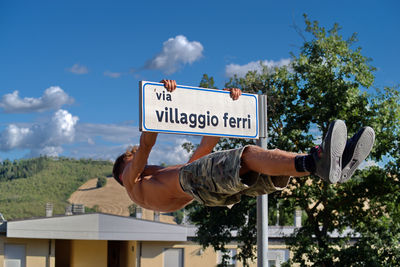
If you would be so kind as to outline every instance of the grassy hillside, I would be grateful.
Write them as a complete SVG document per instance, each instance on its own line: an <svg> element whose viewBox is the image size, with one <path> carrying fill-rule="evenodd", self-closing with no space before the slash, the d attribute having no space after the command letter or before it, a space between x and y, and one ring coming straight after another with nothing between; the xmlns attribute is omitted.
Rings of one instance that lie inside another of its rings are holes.
<svg viewBox="0 0 400 267"><path fill-rule="evenodd" d="M92 178L103 176L111 176L112 168L112 163L107 161L82 160L78 160L63 158L48 158L42 157L42 158L0 163L0 211L7 220L32 217L45 215L45 204L50 201L54 206L53 214L63 214L68 203L67 200L74 191L81 185Z"/></svg>

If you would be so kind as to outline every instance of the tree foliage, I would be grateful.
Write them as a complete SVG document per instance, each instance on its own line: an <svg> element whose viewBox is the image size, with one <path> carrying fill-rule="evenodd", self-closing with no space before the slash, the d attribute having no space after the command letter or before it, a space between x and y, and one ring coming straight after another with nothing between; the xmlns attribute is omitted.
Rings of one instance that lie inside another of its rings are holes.
<svg viewBox="0 0 400 267"><path fill-rule="evenodd" d="M44 169L47 165L47 157L40 157L38 158L30 159L26 159L16 160L12 162L10 160L6 160L0 163L0 181L11 180L21 178L26 178L35 174L39 172Z"/></svg>
<svg viewBox="0 0 400 267"><path fill-rule="evenodd" d="M400 261L400 222L399 209L400 195L399 172L400 160L399 153L400 97L397 88L385 88L381 90L373 90L374 74L375 68L370 65L371 60L361 54L361 48L355 46L357 39L355 34L346 40L341 36L339 27L336 23L329 31L322 27L315 21L311 21L305 16L306 32L311 39L305 41L297 55L293 53L290 65L272 69L264 67L262 72L250 72L244 77L232 77L225 87L237 87L246 92L268 94L268 144L271 149L276 148L296 152L308 152L308 149L318 143L325 134L331 121L338 118L346 121L350 138L361 127L367 125L373 127L376 133L376 143L370 157L370 162L380 162L378 166L357 171L351 180L345 184L329 185L314 177L292 178L287 191L270 194L270 208L274 208L277 201L288 210L292 211L299 206L308 215L302 227L286 240L293 254L293 259L287 264L296 263L305 266L312 264L323 266L349 266L366 265L373 266L392 265ZM238 241L241 248L238 257L246 263L255 258L256 232L256 224L255 199L242 197L242 201L231 209L205 207L193 204L189 209L192 221L199 226L198 239L201 244L223 250L225 244L234 240ZM223 139L216 149L222 149L243 145L244 141ZM203 76L202 84L211 79ZM232 231L237 231L237 238L231 236Z"/></svg>

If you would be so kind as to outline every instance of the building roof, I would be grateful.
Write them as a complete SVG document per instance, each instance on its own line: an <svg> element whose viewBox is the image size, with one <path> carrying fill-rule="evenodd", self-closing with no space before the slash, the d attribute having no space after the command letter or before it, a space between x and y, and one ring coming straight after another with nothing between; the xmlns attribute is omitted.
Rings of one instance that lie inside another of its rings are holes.
<svg viewBox="0 0 400 267"><path fill-rule="evenodd" d="M197 227L193 225L177 225L159 222L145 220L122 216L99 213L93 213L89 214L85 214L66 216L59 216L20 220L4 222L0 224L0 233L5 233L7 237L14 238L62 239L89 240L126 240L149 241L187 241L196 236ZM268 226L269 239L281 239L294 233L296 227L292 226ZM343 233L334 232L329 235L333 238L341 237L349 235L356 238L360 236L350 229L346 229ZM237 231L231 231L234 238L237 234Z"/></svg>
<svg viewBox="0 0 400 267"><path fill-rule="evenodd" d="M7 222L6 231L6 236L12 238L30 238L53 239L109 240L128 240L151 241L187 241L187 228L183 226L144 220L138 219L131 217L127 217L98 213L84 214L79 215L50 217Z"/></svg>

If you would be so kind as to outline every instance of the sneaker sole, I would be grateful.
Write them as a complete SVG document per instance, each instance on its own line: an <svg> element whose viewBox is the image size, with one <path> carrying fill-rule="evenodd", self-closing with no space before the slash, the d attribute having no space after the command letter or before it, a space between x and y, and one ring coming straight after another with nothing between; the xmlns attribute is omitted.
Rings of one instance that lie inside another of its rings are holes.
<svg viewBox="0 0 400 267"><path fill-rule="evenodd" d="M344 122L340 120L335 120L331 125L332 129L330 133L331 135L327 138L330 138L330 142L329 151L326 151L330 154L329 171L329 177L327 177L332 184L336 183L340 180L342 171L342 156L346 145L347 135L347 128ZM333 135L336 138L332 138Z"/></svg>
<svg viewBox="0 0 400 267"><path fill-rule="evenodd" d="M375 134L374 130L370 127L365 127L363 132L358 140L351 159L347 165L343 168L341 177L338 183L343 183L350 179L360 164L367 158L369 154L372 149L375 139Z"/></svg>

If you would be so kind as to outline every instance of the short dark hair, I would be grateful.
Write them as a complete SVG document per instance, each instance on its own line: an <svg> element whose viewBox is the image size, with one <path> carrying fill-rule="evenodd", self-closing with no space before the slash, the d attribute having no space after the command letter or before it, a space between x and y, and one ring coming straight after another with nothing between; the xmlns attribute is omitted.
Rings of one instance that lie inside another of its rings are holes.
<svg viewBox="0 0 400 267"><path fill-rule="evenodd" d="M114 179L121 185L124 186L121 180L120 181L120 176L122 173L124 169L125 165L125 159L126 159L133 156L137 151L138 150L138 146L132 146L134 147L129 147L124 154L122 154L115 160L112 171Z"/></svg>

